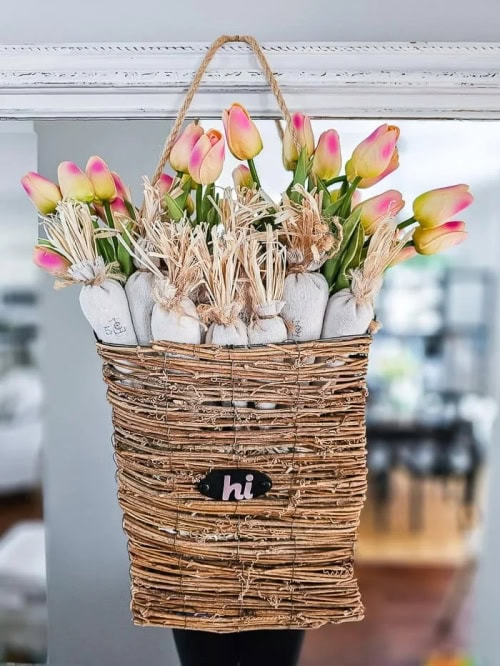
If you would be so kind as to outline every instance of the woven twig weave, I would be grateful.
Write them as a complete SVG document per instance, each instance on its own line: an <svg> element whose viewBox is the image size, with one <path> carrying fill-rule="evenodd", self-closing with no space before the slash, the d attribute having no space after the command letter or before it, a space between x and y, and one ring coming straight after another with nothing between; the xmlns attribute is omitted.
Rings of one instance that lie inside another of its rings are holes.
<svg viewBox="0 0 500 666"><path fill-rule="evenodd" d="M362 619L363 609L353 570L353 552L366 486L365 412L369 336L293 344L285 344L248 348L222 348L211 345L156 344L152 349L98 345L113 412L115 453L119 496L131 562L132 608L134 623L221 632L278 628L315 628L325 624ZM212 469L239 468L257 469L272 478L273 487L265 496L236 502L217 501L201 495L196 484ZM258 409L255 403L276 403L275 409Z"/></svg>

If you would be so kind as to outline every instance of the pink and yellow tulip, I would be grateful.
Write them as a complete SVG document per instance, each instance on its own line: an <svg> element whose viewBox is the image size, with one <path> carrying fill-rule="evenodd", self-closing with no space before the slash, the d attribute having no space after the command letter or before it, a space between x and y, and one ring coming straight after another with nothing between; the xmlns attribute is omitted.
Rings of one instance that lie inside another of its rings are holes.
<svg viewBox="0 0 500 666"><path fill-rule="evenodd" d="M174 179L170 174L162 173L159 178L156 185L162 197L171 191L174 181Z"/></svg>
<svg viewBox="0 0 500 666"><path fill-rule="evenodd" d="M101 158L97 156L93 156L89 158L86 167L86 173L93 187L96 200L101 202L106 201L112 201L117 195L117 191L115 181L111 172L105 161Z"/></svg>
<svg viewBox="0 0 500 666"><path fill-rule="evenodd" d="M254 186L254 181L249 168L244 165L240 165L234 169L232 173L232 176L235 188L245 188L252 189Z"/></svg>
<svg viewBox="0 0 500 666"><path fill-rule="evenodd" d="M342 161L340 142L338 134L333 128L322 133L319 139L314 155L312 165L312 172L321 179L327 181L337 176L340 172Z"/></svg>
<svg viewBox="0 0 500 666"><path fill-rule="evenodd" d="M116 190L117 196L129 202L132 202L130 189L124 184L120 176L115 172L111 170L111 175L112 175Z"/></svg>
<svg viewBox="0 0 500 666"><path fill-rule="evenodd" d="M472 195L469 191L469 186L464 184L435 189L424 193L418 196L413 203L413 207L414 217L423 228L431 228L439 226L470 205L474 200Z"/></svg>
<svg viewBox="0 0 500 666"><path fill-rule="evenodd" d="M48 215L55 212L58 204L62 199L62 194L58 186L54 183L35 172L28 172L21 180L22 186L40 213L44 215Z"/></svg>
<svg viewBox="0 0 500 666"><path fill-rule="evenodd" d="M62 275L66 273L70 265L69 261L53 250L42 246L35 246L32 257L35 264L50 274L55 275Z"/></svg>
<svg viewBox="0 0 500 666"><path fill-rule="evenodd" d="M409 260L413 258L417 255L417 251L415 247L410 244L402 249L396 257L391 263L388 267L392 267L399 264Z"/></svg>
<svg viewBox="0 0 500 666"><path fill-rule="evenodd" d="M242 105L235 103L228 109L223 111L222 118L228 147L231 153L239 160L250 160L260 153L263 147L261 136L258 130L247 111Z"/></svg>
<svg viewBox="0 0 500 666"><path fill-rule="evenodd" d="M353 211L360 210L360 220L367 235L372 235L375 231L380 223L390 217L394 217L404 207L405 203L400 192L395 190L390 190L366 200L354 207Z"/></svg>
<svg viewBox="0 0 500 666"><path fill-rule="evenodd" d="M399 166L399 153L397 148L395 148L390 162L388 166L379 176L370 179L366 178L362 178L357 185L358 188L363 189L369 188L373 186L396 170ZM351 183L354 178L354 174L352 172L352 168L349 161L346 165L346 176Z"/></svg>
<svg viewBox="0 0 500 666"><path fill-rule="evenodd" d="M206 185L214 183L221 173L223 166L225 154L224 138L220 132L214 129L210 129L199 138L191 153L189 161L189 172L193 180L200 185Z"/></svg>
<svg viewBox="0 0 500 666"><path fill-rule="evenodd" d="M116 197L110 204L110 208L113 214L113 215L118 214L128 217L130 217L130 213L126 205L124 200L120 197Z"/></svg>
<svg viewBox="0 0 500 666"><path fill-rule="evenodd" d="M179 173L189 173L189 161L194 148L199 139L204 135L204 129L198 124L191 122L186 127L174 144L170 153L169 159L172 169Z"/></svg>
<svg viewBox="0 0 500 666"><path fill-rule="evenodd" d="M451 221L436 227L425 228L418 226L413 233L413 240L417 253L424 255L432 255L459 244L464 241L467 235L465 228L465 223L460 221Z"/></svg>
<svg viewBox="0 0 500 666"><path fill-rule="evenodd" d="M356 177L363 179L373 179L381 177L386 171L394 158L394 153L400 132L398 127L392 125L384 124L379 127L356 147L346 167L346 173L349 173L352 179Z"/></svg>
<svg viewBox="0 0 500 666"><path fill-rule="evenodd" d="M284 132L282 152L284 168L288 170L294 170L297 164L299 157L299 152L304 149L308 158L314 153L314 137L309 116L296 111L291 116L292 126L294 131L295 137L293 135L291 129L287 126Z"/></svg>
<svg viewBox="0 0 500 666"><path fill-rule="evenodd" d="M60 188L64 198L89 203L93 201L95 196L94 188L91 181L87 175L73 162L65 161L60 164L58 168L58 179Z"/></svg>

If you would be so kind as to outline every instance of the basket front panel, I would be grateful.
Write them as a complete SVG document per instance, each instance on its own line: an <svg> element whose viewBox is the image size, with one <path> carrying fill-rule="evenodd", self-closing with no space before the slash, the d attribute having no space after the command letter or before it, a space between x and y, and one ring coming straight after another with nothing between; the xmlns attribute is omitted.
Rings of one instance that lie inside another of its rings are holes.
<svg viewBox="0 0 500 666"><path fill-rule="evenodd" d="M362 618L363 610L353 570L353 550L366 488L365 410L369 337L241 349L161 343L152 349L99 346L113 414L119 499L123 512L131 562L133 616L136 623L222 632L266 628L308 628ZM260 497L239 501L213 500L200 493L197 485L210 471L240 468L264 472L272 481L272 489Z"/></svg>

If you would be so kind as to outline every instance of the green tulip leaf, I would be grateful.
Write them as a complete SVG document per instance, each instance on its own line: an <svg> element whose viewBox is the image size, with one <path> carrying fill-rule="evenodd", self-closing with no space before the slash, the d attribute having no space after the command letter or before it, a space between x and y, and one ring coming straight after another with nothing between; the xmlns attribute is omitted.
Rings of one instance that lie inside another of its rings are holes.
<svg viewBox="0 0 500 666"><path fill-rule="evenodd" d="M322 272L330 287L331 292L334 287L341 268L341 266L346 249L350 245L352 237L360 226L360 222L361 210L356 210L347 219L343 221L342 226L343 234L340 246L335 256L325 262L322 268Z"/></svg>
<svg viewBox="0 0 500 666"><path fill-rule="evenodd" d="M334 292L336 292L349 287L351 281L350 274L353 269L358 267L360 262L364 243L364 231L362 225L358 223L357 229L353 234L349 243L344 252L340 266L339 272L334 287Z"/></svg>
<svg viewBox="0 0 500 666"><path fill-rule="evenodd" d="M171 220L178 222L183 218L184 214L184 210L185 202L187 199L188 194L184 193L175 199L168 193L164 194L164 199L168 214ZM185 196L184 205L182 205L181 198L182 200Z"/></svg>
<svg viewBox="0 0 500 666"><path fill-rule="evenodd" d="M300 154L295 170L291 188L290 199L296 203L300 203L301 196L298 192L294 191L294 186L299 184L300 185L305 186L309 169L309 160L306 149L303 148Z"/></svg>

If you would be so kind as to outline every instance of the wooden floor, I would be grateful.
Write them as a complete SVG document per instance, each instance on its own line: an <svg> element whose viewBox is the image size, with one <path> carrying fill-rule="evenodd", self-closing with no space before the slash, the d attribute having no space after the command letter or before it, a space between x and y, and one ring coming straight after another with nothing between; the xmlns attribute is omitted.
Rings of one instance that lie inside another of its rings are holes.
<svg viewBox="0 0 500 666"><path fill-rule="evenodd" d="M366 610L365 621L326 627L307 633L300 666L423 666L432 648L436 646L434 634L452 587L455 573L453 569L435 568L421 568L358 566L358 576ZM469 610L466 603L445 644L449 647L460 647L466 640ZM445 642L439 641L442 647Z"/></svg>
<svg viewBox="0 0 500 666"><path fill-rule="evenodd" d="M375 566L363 564L356 568L366 610L366 618L364 622L325 627L319 630L307 632L301 659L300 666L423 666L433 642L433 634L452 586L455 569L442 567L435 568L413 567ZM38 518L43 514L40 498L35 495L12 499L0 498L0 535L11 525L20 520ZM451 645L460 645L467 633L468 613L466 609L456 623L450 639Z"/></svg>

